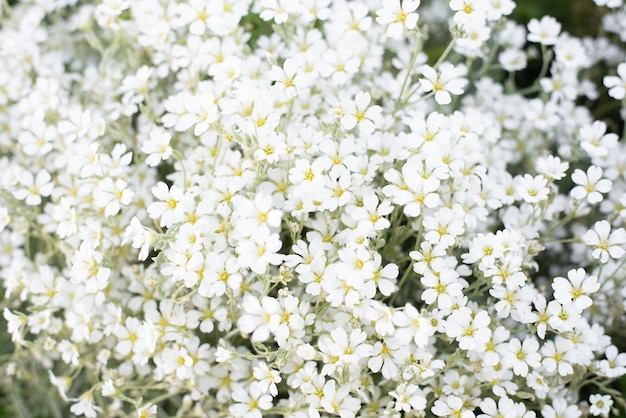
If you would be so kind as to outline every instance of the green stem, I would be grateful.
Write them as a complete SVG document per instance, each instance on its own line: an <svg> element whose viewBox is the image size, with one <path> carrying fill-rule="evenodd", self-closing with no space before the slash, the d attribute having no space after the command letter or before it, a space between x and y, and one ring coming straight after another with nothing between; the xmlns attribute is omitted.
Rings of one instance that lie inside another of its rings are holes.
<svg viewBox="0 0 626 418"><path fill-rule="evenodd" d="M497 45L494 45L490 50L488 57L484 60L480 69L474 79L479 79L483 76L488 72L495 57L496 53L498 49Z"/></svg>
<svg viewBox="0 0 626 418"><path fill-rule="evenodd" d="M542 45L542 67L539 74L532 85L524 89L518 91L518 94L525 95L537 92L541 90L540 80L544 78L547 74L551 62L553 57L553 52L546 45Z"/></svg>
<svg viewBox="0 0 626 418"><path fill-rule="evenodd" d="M399 289L404 285L409 276L413 271L413 269L414 261L411 261L409 265L407 267L399 283Z"/></svg>
<svg viewBox="0 0 626 418"><path fill-rule="evenodd" d="M414 105L424 100L426 100L435 95L435 91L432 91L425 95L420 97L417 99L411 102L408 101L409 98L419 90L419 86L417 86L417 88L411 92L411 94L407 96L407 100L407 101L403 102L396 110L397 111L407 107L410 106Z"/></svg>
<svg viewBox="0 0 626 418"><path fill-rule="evenodd" d="M156 404L170 398L178 395L178 392L166 392L148 401L149 403Z"/></svg>
<svg viewBox="0 0 626 418"><path fill-rule="evenodd" d="M454 36L451 40L442 54L435 63L432 68L436 71L440 64L448 57L448 56L451 52L456 42L458 36Z"/></svg>
<svg viewBox="0 0 626 418"><path fill-rule="evenodd" d="M541 79L545 77L547 73L549 68L549 64L551 63L553 56L552 50L547 47L546 45L542 45L542 61L543 61L541 70L535 82L535 83L539 83Z"/></svg>
<svg viewBox="0 0 626 418"><path fill-rule="evenodd" d="M18 396L14 389L9 389L9 396L15 408L15 412L17 412L19 418L30 418L32 417L27 408L22 398Z"/></svg>
<svg viewBox="0 0 626 418"><path fill-rule="evenodd" d="M559 229L570 221L574 219L578 216L577 212L581 205L582 205L583 200L577 202L575 206L569 214L568 214L556 224L554 224L543 233L540 238L540 242L544 243L546 238L550 237L552 232Z"/></svg>
<svg viewBox="0 0 626 418"><path fill-rule="evenodd" d="M626 257L624 257L619 264L614 270L607 278L607 280L609 280L617 278L617 273L623 268L626 263ZM600 279L600 276L601 270L598 275L598 279Z"/></svg>
<svg viewBox="0 0 626 418"><path fill-rule="evenodd" d="M626 136L626 123L625 123L623 128L622 135L622 140L625 140ZM626 110L626 96L623 100L622 98L622 110Z"/></svg>
<svg viewBox="0 0 626 418"><path fill-rule="evenodd" d="M392 297L389 304L393 304L398 294L401 292L402 288L410 276L413 271L413 266L416 260L411 259L411 261L407 267L403 275L398 283L398 289L396 293ZM416 241L414 247L415 252L419 249L421 242L421 238L423 231L422 218L423 214L420 214L417 220L420 226L419 230L417 232Z"/></svg>
<svg viewBox="0 0 626 418"><path fill-rule="evenodd" d="M422 35L419 31L418 33L415 48L411 57L401 88L395 103L395 108L397 109L403 100L403 95L409 79L411 76L412 71L416 61L417 57L422 49Z"/></svg>

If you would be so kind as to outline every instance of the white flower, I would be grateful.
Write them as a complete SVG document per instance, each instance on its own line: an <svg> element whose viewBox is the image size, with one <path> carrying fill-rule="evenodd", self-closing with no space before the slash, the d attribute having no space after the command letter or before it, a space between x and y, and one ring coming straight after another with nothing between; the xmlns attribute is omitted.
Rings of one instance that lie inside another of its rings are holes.
<svg viewBox="0 0 626 418"><path fill-rule="evenodd" d="M177 345L172 347L167 347L162 350L157 358L155 358L155 362L164 374L169 375L175 375L176 378L181 379L187 378L192 375L191 368L194 361L186 348L182 346Z"/></svg>
<svg viewBox="0 0 626 418"><path fill-rule="evenodd" d="M131 317L126 318L125 325L119 324L113 329L113 334L119 339L115 348L117 352L123 356L126 356L133 351L133 345L138 339L138 329L142 323L137 318Z"/></svg>
<svg viewBox="0 0 626 418"><path fill-rule="evenodd" d="M27 130L20 132L18 139L18 142L22 145L24 153L29 156L40 155L46 155L54 148L54 141L57 137L57 129L53 126L47 126L43 123L34 126Z"/></svg>
<svg viewBox="0 0 626 418"><path fill-rule="evenodd" d="M466 79L462 77L465 72L463 67L456 67L447 62L443 62L439 67L438 71L428 65L424 65L421 72L424 77L420 81L422 88L426 93L433 92L437 103L443 105L451 103L451 95L459 95L464 92L464 88L467 83Z"/></svg>
<svg viewBox="0 0 626 418"><path fill-rule="evenodd" d="M53 191L54 187L50 173L44 169L41 169L35 177L28 171L24 171L20 173L19 185L13 193L14 197L19 200L24 200L27 205L39 205L44 197L50 196Z"/></svg>
<svg viewBox="0 0 626 418"><path fill-rule="evenodd" d="M586 271L581 268L569 270L566 278L558 277L554 278L552 285L554 292L554 296L557 301L562 304L573 303L580 309L586 309L592 305L592 300L588 295L597 292L600 288L600 284L596 276L587 276Z"/></svg>
<svg viewBox="0 0 626 418"><path fill-rule="evenodd" d="M183 198L183 194L176 184L170 188L163 182L158 182L156 186L151 189L154 196L161 201L152 203L147 210L149 215L152 219L156 219L160 218L160 227L169 227L176 223L181 221L185 218L180 203Z"/></svg>
<svg viewBox="0 0 626 418"><path fill-rule="evenodd" d="M379 370L383 376L388 379L392 379L397 376L399 371L398 364L401 364L402 358L406 350L402 348L399 341L393 338L388 338L383 341L377 341L373 346L370 359L368 361L368 366L372 372L377 373Z"/></svg>
<svg viewBox="0 0 626 418"><path fill-rule="evenodd" d="M511 47L503 50L498 56L498 61L502 66L504 70L511 72L519 71L524 69L527 65L527 57L525 53L521 50L517 48Z"/></svg>
<svg viewBox="0 0 626 418"><path fill-rule="evenodd" d="M259 389L263 392L269 392L275 398L278 394L278 390L276 384L281 382L282 380L278 371L269 368L265 362L261 362L258 366L254 367L253 371L253 375L259 382Z"/></svg>
<svg viewBox="0 0 626 418"><path fill-rule="evenodd" d="M361 64L359 57L355 55L355 51L345 46L341 46L336 50L330 49L321 57L322 61L318 65L319 74L323 77L330 77L333 84L338 86L346 84L351 78L353 74L357 73Z"/></svg>
<svg viewBox="0 0 626 418"><path fill-rule="evenodd" d="M606 359L601 360L597 362L598 369L600 375L609 377L610 378L619 377L626 374L626 353L620 353L617 348L617 347L611 344L605 350L605 355Z"/></svg>
<svg viewBox="0 0 626 418"><path fill-rule="evenodd" d="M429 305L436 303L440 309L447 309L451 308L454 299L458 297L462 296L463 283L458 278L458 273L451 269L444 268L440 272L426 272L420 281L427 288L421 295L421 299Z"/></svg>
<svg viewBox="0 0 626 418"><path fill-rule="evenodd" d="M320 403L323 408L329 413L340 415L340 418L355 418L361 404L360 399L349 396L350 386L343 385L338 388L337 389L335 380L328 380L323 388L323 396Z"/></svg>
<svg viewBox="0 0 626 418"><path fill-rule="evenodd" d="M179 26L188 25L189 32L194 35L203 35L207 26L208 19L211 15L210 5L200 0L190 0L189 2L177 4L176 11L179 16L176 23Z"/></svg>
<svg viewBox="0 0 626 418"><path fill-rule="evenodd" d="M580 410L577 405L573 405L569 404L567 400L563 398L556 398L552 400L552 405L546 404L541 410L541 415L545 418L579 418L582 414Z"/></svg>
<svg viewBox="0 0 626 418"><path fill-rule="evenodd" d="M236 224L235 230L243 237L257 236L262 237L269 235L270 232L277 231L281 224L282 215L282 211L274 208L272 196L264 193L258 193L252 201L241 196L235 196L232 201L236 208L233 214L233 218Z"/></svg>
<svg viewBox="0 0 626 418"><path fill-rule="evenodd" d="M549 155L549 156L539 158L536 164L537 170L542 174L549 180L558 180L562 179L565 175L565 173L569 167L569 162L562 162L558 156Z"/></svg>
<svg viewBox="0 0 626 418"><path fill-rule="evenodd" d="M580 128L580 133L581 147L587 152L590 157L600 157L607 156L611 150L617 146L618 142L618 136L613 133L606 133L607 127L605 123L601 121L596 121L590 125L585 125Z"/></svg>
<svg viewBox="0 0 626 418"><path fill-rule="evenodd" d="M399 411L410 412L411 410L420 411L424 411L427 403L424 393L420 390L418 386L413 384L402 383L394 390L388 394L395 399L394 410Z"/></svg>
<svg viewBox="0 0 626 418"><path fill-rule="evenodd" d="M556 300L551 300L548 304L546 313L549 314L548 324L553 328L560 332L565 332L573 330L581 318L581 310L574 304L570 302L563 304L560 303Z"/></svg>
<svg viewBox="0 0 626 418"><path fill-rule="evenodd" d="M350 101L344 105L344 112L341 119L342 127L348 131L358 125L361 133L368 134L372 133L381 119L381 107L376 105L370 107L371 97L368 92L359 91L355 97L354 102Z"/></svg>
<svg viewBox="0 0 626 418"><path fill-rule="evenodd" d="M90 392L86 392L81 395L77 403L75 403L70 407L70 411L74 414L78 416L83 415L88 418L96 418L102 409L94 403L93 394Z"/></svg>
<svg viewBox="0 0 626 418"><path fill-rule="evenodd" d="M513 11L516 5L513 0L487 0L487 19L495 21L500 19L501 17L510 15Z"/></svg>
<svg viewBox="0 0 626 418"><path fill-rule="evenodd" d="M238 325L242 332L247 334L251 334L251 340L260 342L265 341L270 337L270 334L275 332L280 322L280 305L276 299L265 295L260 301L255 297L251 295L246 295L243 300L243 308L244 312L238 321Z"/></svg>
<svg viewBox="0 0 626 418"><path fill-rule="evenodd" d="M461 259L462 257L463 262L468 264L480 262L487 266L491 264L504 255L505 248L500 241L499 236L491 233L487 234L478 233L472 240L468 253L462 254Z"/></svg>
<svg viewBox="0 0 626 418"><path fill-rule="evenodd" d="M465 406L462 398L455 396L443 396L436 400L431 410L432 413L439 417L475 418L473 411L465 407Z"/></svg>
<svg viewBox="0 0 626 418"><path fill-rule="evenodd" d="M149 154L146 160L146 164L152 167L157 166L161 161L165 161L171 156L173 151L170 145L171 135L169 132L159 128L155 128L150 131L149 139L142 143L142 152Z"/></svg>
<svg viewBox="0 0 626 418"><path fill-rule="evenodd" d="M599 6L606 6L612 8L617 8L622 6L623 2L623 0L594 0L594 3Z"/></svg>
<svg viewBox="0 0 626 418"><path fill-rule="evenodd" d="M385 200L379 203L377 196L373 194L369 194L363 198L362 205L351 210L351 216L358 222L359 228L363 228L366 230L372 230L379 231L388 228L390 224L389 220L384 217L393 211L390 201Z"/></svg>
<svg viewBox="0 0 626 418"><path fill-rule="evenodd" d="M76 208L72 207L72 206L67 198L63 197L54 207L52 215L53 220L58 223L56 230L57 235L61 238L65 238L72 235L76 234L78 229Z"/></svg>
<svg viewBox="0 0 626 418"><path fill-rule="evenodd" d="M68 141L72 142L78 138L93 137L90 133L98 123L94 123L94 118L89 110L82 111L79 107L74 107L69 110L67 117L59 122L58 127L58 133L62 135L67 135Z"/></svg>
<svg viewBox="0 0 626 418"><path fill-rule="evenodd" d="M264 392L258 382L252 382L247 388L240 385L235 388L232 393L232 398L236 403L229 406L228 410L234 417L241 418L261 418L263 415L262 410L269 410L272 406L272 397Z"/></svg>
<svg viewBox="0 0 626 418"><path fill-rule="evenodd" d="M530 203L537 203L547 199L550 191L547 186L548 184L547 179L541 175L534 177L529 174L525 174L524 177L520 178L516 190L518 194L522 197L525 202Z"/></svg>
<svg viewBox="0 0 626 418"><path fill-rule="evenodd" d="M575 69L588 67L590 64L590 60L580 39L567 36L560 36L555 45L555 51L556 61L561 65L567 68L573 68Z"/></svg>
<svg viewBox="0 0 626 418"><path fill-rule="evenodd" d="M583 237L583 241L589 246L593 248L592 256L603 264L608 262L609 258L620 259L626 252L622 246L626 241L626 230L623 228L618 228L611 233L611 225L607 220L595 222L593 230L587 231Z"/></svg>
<svg viewBox="0 0 626 418"><path fill-rule="evenodd" d="M482 310L476 314L466 307L461 307L453 312L448 318L446 322L446 335L457 340L461 349L466 350L472 350L481 349L489 340L491 336L491 332L489 325L491 321L489 315L486 311Z"/></svg>
<svg viewBox="0 0 626 418"><path fill-rule="evenodd" d="M480 415L476 418L483 418L514 417L534 418L534 413L530 414L526 414L526 408L523 402L517 403L505 396L499 399L497 405L494 399L488 398L484 399L480 404L480 409L485 413Z"/></svg>
<svg viewBox="0 0 626 418"><path fill-rule="evenodd" d="M626 95L626 63L620 63L617 68L617 76L604 76L603 81L604 85L609 89L609 96L617 100L622 100Z"/></svg>
<svg viewBox="0 0 626 418"><path fill-rule="evenodd" d="M460 25L466 26L467 24L471 25L475 23L485 25L486 13L485 14L486 6L486 0L450 0L449 5L452 10L456 12L453 18L454 22Z"/></svg>
<svg viewBox="0 0 626 418"><path fill-rule="evenodd" d="M284 158L287 154L287 147L285 135L271 131L268 135L262 135L257 138L257 149L254 153L255 158L260 161L266 161L271 164L275 163Z"/></svg>
<svg viewBox="0 0 626 418"><path fill-rule="evenodd" d="M277 233L273 233L268 235L258 233L248 239L240 240L236 248L239 263L245 268L249 268L254 272L258 274L264 274L270 265L279 265L283 259L283 255L278 253L282 246L282 243Z"/></svg>
<svg viewBox="0 0 626 418"><path fill-rule="evenodd" d="M268 21L273 19L276 24L280 24L285 23L288 19L290 14L295 12L297 9L297 3L287 0L272 0L268 1L262 2L263 8L260 14L261 19Z"/></svg>
<svg viewBox="0 0 626 418"><path fill-rule="evenodd" d="M21 314L15 314L5 307L3 311L3 316L7 323L7 330L11 335L12 342L19 343L23 341L21 333L23 327L27 321L27 317Z"/></svg>
<svg viewBox="0 0 626 418"><path fill-rule="evenodd" d="M132 240L132 248L140 249L138 257L138 260L142 261L147 258L150 248L156 237L154 232L143 226L137 217L133 217L130 222L129 226L126 228L123 243L125 243Z"/></svg>
<svg viewBox="0 0 626 418"><path fill-rule="evenodd" d="M533 42L540 43L544 45L553 45L557 42L558 36L561 31L561 24L554 18L550 16L543 16L540 21L532 18L528 24L528 35L527 37L529 42Z"/></svg>
<svg viewBox="0 0 626 418"><path fill-rule="evenodd" d="M543 357L542 364L548 373L557 373L562 376L567 376L573 374L574 370L572 364L575 360L572 350L573 346L569 340L556 336L554 341L550 340L545 342L541 349L541 353Z"/></svg>
<svg viewBox="0 0 626 418"><path fill-rule="evenodd" d="M203 296L209 298L219 297L225 294L227 289L238 290L243 279L239 272L240 266L237 258L225 252L217 253L212 251L206 255L206 260L201 267L200 282L198 288L198 293Z"/></svg>
<svg viewBox="0 0 626 418"><path fill-rule="evenodd" d="M193 96L187 99L187 101L184 105L184 112L180 117L174 128L176 131L183 132L188 130L194 125L194 135L198 136L207 131L210 125L218 119L217 106L212 92L207 92L203 95Z"/></svg>
<svg viewBox="0 0 626 418"><path fill-rule="evenodd" d="M106 177L98 182L96 189L94 191L94 203L99 207L104 208L104 213L107 217L115 215L120 211L121 205L129 205L134 194L132 190L127 189L127 185L126 181L119 179L114 182L110 177Z"/></svg>
<svg viewBox="0 0 626 418"><path fill-rule="evenodd" d="M284 63L282 68L278 66L272 66L271 72L271 76L278 86L282 87L282 91L288 99L289 98L294 97L299 91L310 86L312 82L311 77L307 77L307 73L302 68L298 68L297 61L291 58L287 58Z"/></svg>
<svg viewBox="0 0 626 418"><path fill-rule="evenodd" d="M579 200L585 199L591 204L596 204L603 200L602 193L607 193L611 190L612 182L607 179L602 179L603 172L602 168L593 165L588 168L586 173L580 169L575 170L571 177L576 186L571 190L570 194L574 199Z"/></svg>
<svg viewBox="0 0 626 418"><path fill-rule="evenodd" d="M137 409L137 418L156 418L157 416L157 405L151 404L153 403L147 403L147 404Z"/></svg>
<svg viewBox="0 0 626 418"><path fill-rule="evenodd" d="M331 331L329 336L327 335L320 337L319 346L320 351L326 356L331 356L336 359L333 364L337 366L350 365L356 365L362 359L366 358L371 355L372 345L365 343L367 336L365 332L358 329L353 329L349 334L342 328L336 328Z"/></svg>
<svg viewBox="0 0 626 418"><path fill-rule="evenodd" d="M593 394L589 396L590 407L589 412L594 416L601 416L608 417L611 411L611 408L613 404L613 401L610 395Z"/></svg>
<svg viewBox="0 0 626 418"><path fill-rule="evenodd" d="M444 207L440 209L432 216L425 217L423 223L426 233L424 239L434 245L438 245L443 248L447 248L454 245L458 237L462 235L465 231L464 226L463 216L459 211L457 207L451 208Z"/></svg>
<svg viewBox="0 0 626 418"><path fill-rule="evenodd" d="M382 25L388 25L386 31L386 35L391 38L400 38L405 27L410 30L416 27L419 15L416 11L420 4L420 0L383 0L383 8L376 10L376 21Z"/></svg>
<svg viewBox="0 0 626 418"><path fill-rule="evenodd" d="M469 20L468 22L463 25L463 35L457 41L456 46L458 51L468 55L473 55L479 52L482 45L489 40L491 33L491 29L485 25L484 13L473 12L472 15L476 15L478 17ZM457 12L457 16L460 13L465 16L465 12Z"/></svg>
<svg viewBox="0 0 626 418"><path fill-rule="evenodd" d="M529 373L529 367L536 368L541 367L541 356L538 352L539 344L535 339L525 339L522 343L518 338L513 338L509 343L504 358L505 362L511 367L516 375L524 377Z"/></svg>

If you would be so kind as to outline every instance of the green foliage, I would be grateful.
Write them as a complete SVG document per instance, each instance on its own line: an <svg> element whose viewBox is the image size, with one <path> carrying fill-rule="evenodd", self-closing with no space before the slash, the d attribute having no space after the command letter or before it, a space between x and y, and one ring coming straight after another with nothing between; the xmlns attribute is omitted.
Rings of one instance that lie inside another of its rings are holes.
<svg viewBox="0 0 626 418"><path fill-rule="evenodd" d="M554 16L562 24L564 29L574 35L580 37L595 35L599 26L601 15L601 9L595 6L592 0L526 0L517 2L517 6L513 14L514 18L521 23L525 23L532 18L540 18L546 15Z"/></svg>

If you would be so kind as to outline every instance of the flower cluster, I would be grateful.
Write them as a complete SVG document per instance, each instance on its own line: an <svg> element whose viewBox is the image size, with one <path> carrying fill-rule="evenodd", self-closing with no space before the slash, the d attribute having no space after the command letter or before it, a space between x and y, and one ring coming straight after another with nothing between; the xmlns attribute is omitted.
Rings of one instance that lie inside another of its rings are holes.
<svg viewBox="0 0 626 418"><path fill-rule="evenodd" d="M597 0L605 35L580 39L570 34L550 15L521 24L511 19L514 0L188 0L173 2L155 0L27 1L0 8L0 169L1 305L14 351L1 360L2 384L43 378L56 388L51 417L66 405L72 415L91 417L294 417L555 417L606 416L625 402L614 382L626 373L622 320L626 307L626 143L614 132L623 122L595 111L596 102L626 108L626 8L621 0ZM530 64L541 68L537 79L528 80Z"/></svg>

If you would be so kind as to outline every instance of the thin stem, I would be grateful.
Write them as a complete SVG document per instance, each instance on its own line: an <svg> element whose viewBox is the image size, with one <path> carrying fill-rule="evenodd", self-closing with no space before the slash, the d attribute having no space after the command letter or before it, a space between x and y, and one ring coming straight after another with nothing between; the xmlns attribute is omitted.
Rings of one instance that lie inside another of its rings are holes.
<svg viewBox="0 0 626 418"><path fill-rule="evenodd" d="M543 61L541 70L535 82L536 83L538 83L541 79L545 77L547 73L549 68L549 64L551 63L553 56L552 50L548 49L546 45L542 45L542 59Z"/></svg>
<svg viewBox="0 0 626 418"><path fill-rule="evenodd" d="M2 14L6 14L7 18L11 17L13 11L11 6L7 0L0 0L0 15Z"/></svg>
<svg viewBox="0 0 626 418"><path fill-rule="evenodd" d="M395 108L397 109L402 101L403 95L414 66L417 58L422 49L422 34L418 31L415 48L411 57L401 88L395 103Z"/></svg>
<svg viewBox="0 0 626 418"><path fill-rule="evenodd" d="M438 59L436 63L431 67L435 70L438 70L437 69L441 64L448 56L451 52L456 42L457 38L458 37L454 36L442 54Z"/></svg>
<svg viewBox="0 0 626 418"><path fill-rule="evenodd" d="M532 85L524 89L518 91L519 94L524 95L539 92L541 89L540 80L544 78L548 74L549 66L553 57L553 52L546 45L542 45L542 67L539 74Z"/></svg>
<svg viewBox="0 0 626 418"><path fill-rule="evenodd" d="M178 392L167 392L149 400L148 402L153 404L157 404L167 399L178 395Z"/></svg>
<svg viewBox="0 0 626 418"><path fill-rule="evenodd" d="M495 57L496 53L498 50L498 46L494 45L491 49L489 54L487 58L484 60L482 65L475 79L479 79L488 72Z"/></svg>
<svg viewBox="0 0 626 418"><path fill-rule="evenodd" d="M544 239L551 236L551 233L559 229L570 221L576 218L578 215L577 213L579 208L581 207L583 200L577 202L575 206L569 214L568 214L556 224L554 224L543 233L541 237ZM544 240L540 242L545 242Z"/></svg>
<svg viewBox="0 0 626 418"><path fill-rule="evenodd" d="M407 79L412 68L417 54L414 54L411 61L409 69L406 76L399 96L396 101L395 108L396 111L400 110L406 107L417 103L422 100L426 99L435 95L435 91L433 91L424 96L421 97L415 101L409 103L409 99L419 90L419 84L414 87L410 92L404 100L402 100L402 97ZM451 52L456 42L457 37L454 36L442 54L432 68L433 68L435 71L448 56Z"/></svg>
<svg viewBox="0 0 626 418"><path fill-rule="evenodd" d="M622 105L621 107L623 111L626 111L626 96L623 100L622 98ZM626 123L625 123L623 128L622 135L622 140L626 140L623 138L626 138Z"/></svg>
<svg viewBox="0 0 626 418"><path fill-rule="evenodd" d="M626 263L626 257L624 257L619 264L614 270L607 278L607 280L616 278L617 273L623 268ZM600 278L598 273L598 279Z"/></svg>

